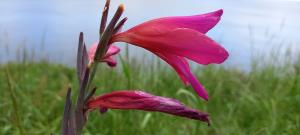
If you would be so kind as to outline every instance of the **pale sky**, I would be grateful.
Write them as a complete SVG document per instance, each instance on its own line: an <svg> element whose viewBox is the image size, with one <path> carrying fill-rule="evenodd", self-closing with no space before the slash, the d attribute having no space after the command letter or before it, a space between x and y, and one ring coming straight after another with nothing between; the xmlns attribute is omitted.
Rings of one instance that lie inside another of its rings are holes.
<svg viewBox="0 0 300 135"><path fill-rule="evenodd" d="M220 9L224 9L224 14L220 23L207 34L228 49L231 55L227 63L230 64L239 64L249 60L250 51L254 48L266 52L274 46L282 44L286 47L292 46L299 50L300 37L298 37L300 28L300 0L226 0L112 0L111 12L115 10L118 4L123 3L126 9L124 15L129 18L124 28L125 29L129 28L139 23L155 18L166 16L191 15L209 12ZM99 20L100 12L103 8L104 0L42 0L1 0L0 5L0 51L4 50L1 45L4 37L9 40L11 48L16 48L25 38L28 45L38 51L43 38L45 35L45 50L55 57L58 53L63 55L66 59L75 58L73 53L76 49L78 33L82 30L86 35L88 44L95 42L98 38L97 32Z"/></svg>

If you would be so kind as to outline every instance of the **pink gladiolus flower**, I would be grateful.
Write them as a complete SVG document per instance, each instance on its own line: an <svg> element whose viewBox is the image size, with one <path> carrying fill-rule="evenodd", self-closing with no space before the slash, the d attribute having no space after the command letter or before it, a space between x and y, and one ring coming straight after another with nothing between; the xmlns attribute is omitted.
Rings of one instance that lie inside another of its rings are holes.
<svg viewBox="0 0 300 135"><path fill-rule="evenodd" d="M89 110L96 109L100 109L102 112L107 110L108 109L125 109L123 110L131 109L149 111L154 111L161 112L174 115L188 118L203 121L209 123L209 119L208 114L186 107L178 101L174 99L157 96L152 95L142 91L115 91L117 92L112 92L95 98L88 101L87 103L87 107Z"/></svg>
<svg viewBox="0 0 300 135"><path fill-rule="evenodd" d="M219 64L226 60L229 55L227 51L221 46L210 38L205 35L205 33L215 26L218 22L223 14L223 10L219 10L217 11L200 15L190 16L168 17L151 20L136 26L124 32L121 32L113 36L111 42L126 42L143 48L148 50L152 52L161 58L173 67L179 75L183 82L187 85L191 84L195 90L198 95L208 101L208 94L197 79L192 73L189 66L187 59L197 62L197 63L206 65L216 63L214 64Z"/></svg>
<svg viewBox="0 0 300 135"><path fill-rule="evenodd" d="M101 62L105 62L111 67L115 67L117 63L118 62L114 59L114 55L118 54L120 52L120 48L118 48L118 47L114 45L110 45L110 46L104 57L101 60ZM88 51L90 61L93 61L94 60L94 56L96 52L97 46L98 44L96 43L95 42L89 50L89 53Z"/></svg>

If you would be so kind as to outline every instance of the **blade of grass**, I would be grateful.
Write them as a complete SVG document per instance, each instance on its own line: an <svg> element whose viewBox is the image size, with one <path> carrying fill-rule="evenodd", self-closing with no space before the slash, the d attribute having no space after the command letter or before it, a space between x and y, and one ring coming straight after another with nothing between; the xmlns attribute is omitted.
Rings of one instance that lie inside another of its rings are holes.
<svg viewBox="0 0 300 135"><path fill-rule="evenodd" d="M9 91L10 96L13 106L14 112L15 122L16 122L15 124L19 131L21 135L25 135L25 132L22 126L21 127L21 122L19 112L19 106L17 101L16 92L14 90L13 86L13 82L9 72L8 67L7 67L6 71L6 75L7 83Z"/></svg>
<svg viewBox="0 0 300 135"><path fill-rule="evenodd" d="M119 57L121 61L122 69L124 75L125 73L125 76L127 80L127 89L130 89L131 87L131 74L130 70L129 63L128 64L120 54Z"/></svg>

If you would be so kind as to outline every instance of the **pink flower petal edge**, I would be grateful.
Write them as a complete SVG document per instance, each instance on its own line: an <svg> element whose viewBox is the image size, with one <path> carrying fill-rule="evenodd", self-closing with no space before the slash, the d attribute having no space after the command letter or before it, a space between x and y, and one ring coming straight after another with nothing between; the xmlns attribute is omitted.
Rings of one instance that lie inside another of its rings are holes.
<svg viewBox="0 0 300 135"><path fill-rule="evenodd" d="M94 44L93 43L91 47L88 51L89 60L92 61L94 59L96 51L98 45L99 44L95 43Z"/></svg>
<svg viewBox="0 0 300 135"><path fill-rule="evenodd" d="M104 59L117 54L120 52L120 48L114 45L110 45L110 46L105 56L104 55Z"/></svg>
<svg viewBox="0 0 300 135"><path fill-rule="evenodd" d="M95 98L87 102L87 107L89 110L98 109L104 110L106 109L104 108L115 109L121 109L125 110L132 109L136 110L153 111L161 112L174 115L188 118L198 120L209 123L209 115L206 113L201 112L194 109L188 108L178 101L174 99L164 97L156 96L150 94L142 91L131 91L125 90L123 91L117 91L106 94L103 95Z"/></svg>
<svg viewBox="0 0 300 135"><path fill-rule="evenodd" d="M182 57L181 57L174 55L166 53L160 52L161 53L157 52L152 52L155 54L166 62L172 67L173 67L175 71L176 71L180 78L184 83L186 86L190 85L190 83L188 77L186 75L187 70L191 70L189 68L189 64L187 60L186 60Z"/></svg>
<svg viewBox="0 0 300 135"><path fill-rule="evenodd" d="M109 57L108 57L104 59L103 58L103 62L106 62L108 66L109 65L111 67L115 67L117 65L117 61L111 56Z"/></svg>
<svg viewBox="0 0 300 135"><path fill-rule="evenodd" d="M137 34L133 32L128 33L126 32L121 33L114 36L113 39L114 42L125 42L147 49L151 51L160 52L166 52L170 54L176 55L187 58L196 62L200 64L208 65L214 63L218 64L223 62L227 59L229 55L227 51L221 46L217 43L205 35L197 31L190 29L183 28L179 28L172 31L160 33L159 31L154 34L153 32L151 36L146 35L149 33L143 33Z"/></svg>
<svg viewBox="0 0 300 135"><path fill-rule="evenodd" d="M207 101L208 101L208 94L201 84L197 79L192 73L189 66L188 62L185 58L174 55L172 55L165 53L154 53L157 55L162 59L168 63L168 64L172 66L177 73L185 84L187 85L191 84L197 94L201 97Z"/></svg>
<svg viewBox="0 0 300 135"><path fill-rule="evenodd" d="M110 46L106 54L102 59L102 61L107 63L110 67L115 67L117 65L117 61L112 57L120 52L120 48L114 45L110 45ZM98 44L96 43L94 43L89 50L88 53L90 61L92 61L94 59L97 47Z"/></svg>
<svg viewBox="0 0 300 135"><path fill-rule="evenodd" d="M146 33L150 35L154 34L158 32L164 32L172 30L179 28L187 28L192 29L205 34L207 32L215 26L220 20L223 13L222 9L216 11L204 14L189 16L185 16L165 17L151 20L143 23L132 28L127 31L127 33L135 33L138 35L142 35Z"/></svg>

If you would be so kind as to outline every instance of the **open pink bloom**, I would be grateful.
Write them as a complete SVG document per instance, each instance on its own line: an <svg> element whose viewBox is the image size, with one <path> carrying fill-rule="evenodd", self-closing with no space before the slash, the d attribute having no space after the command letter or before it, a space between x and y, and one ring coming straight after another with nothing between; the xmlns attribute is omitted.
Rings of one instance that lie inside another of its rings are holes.
<svg viewBox="0 0 300 135"><path fill-rule="evenodd" d="M124 32L119 33L113 36L111 42L126 42L146 49L154 53L165 61L173 67L179 75L183 82L187 85L191 84L195 90L198 95L208 101L208 95L197 79L192 73L189 66L187 59L194 61L200 64L204 64L205 65L214 63L219 64L226 60L229 55L227 51L221 46L210 38L205 35L205 33L215 26L219 21L224 10L219 10L217 11L200 15L188 16L168 17L151 20L136 26Z"/></svg>
<svg viewBox="0 0 300 135"><path fill-rule="evenodd" d="M120 52L120 48L118 48L118 47L114 45L110 45L110 46L104 57L101 60L101 62L105 62L111 67L115 67L117 63L118 62L114 59L114 55L118 54ZM90 48L88 53L90 61L94 60L94 56L96 52L97 46L99 44L95 43L94 43L91 48Z"/></svg>
<svg viewBox="0 0 300 135"><path fill-rule="evenodd" d="M95 98L87 102L87 108L91 110L92 109L102 109L100 110L104 111L107 109L131 109L149 111L154 111L161 112L174 115L188 118L203 121L209 123L209 119L208 114L186 107L178 101L174 99L157 96L152 95L142 91L115 91L117 92L112 92Z"/></svg>

